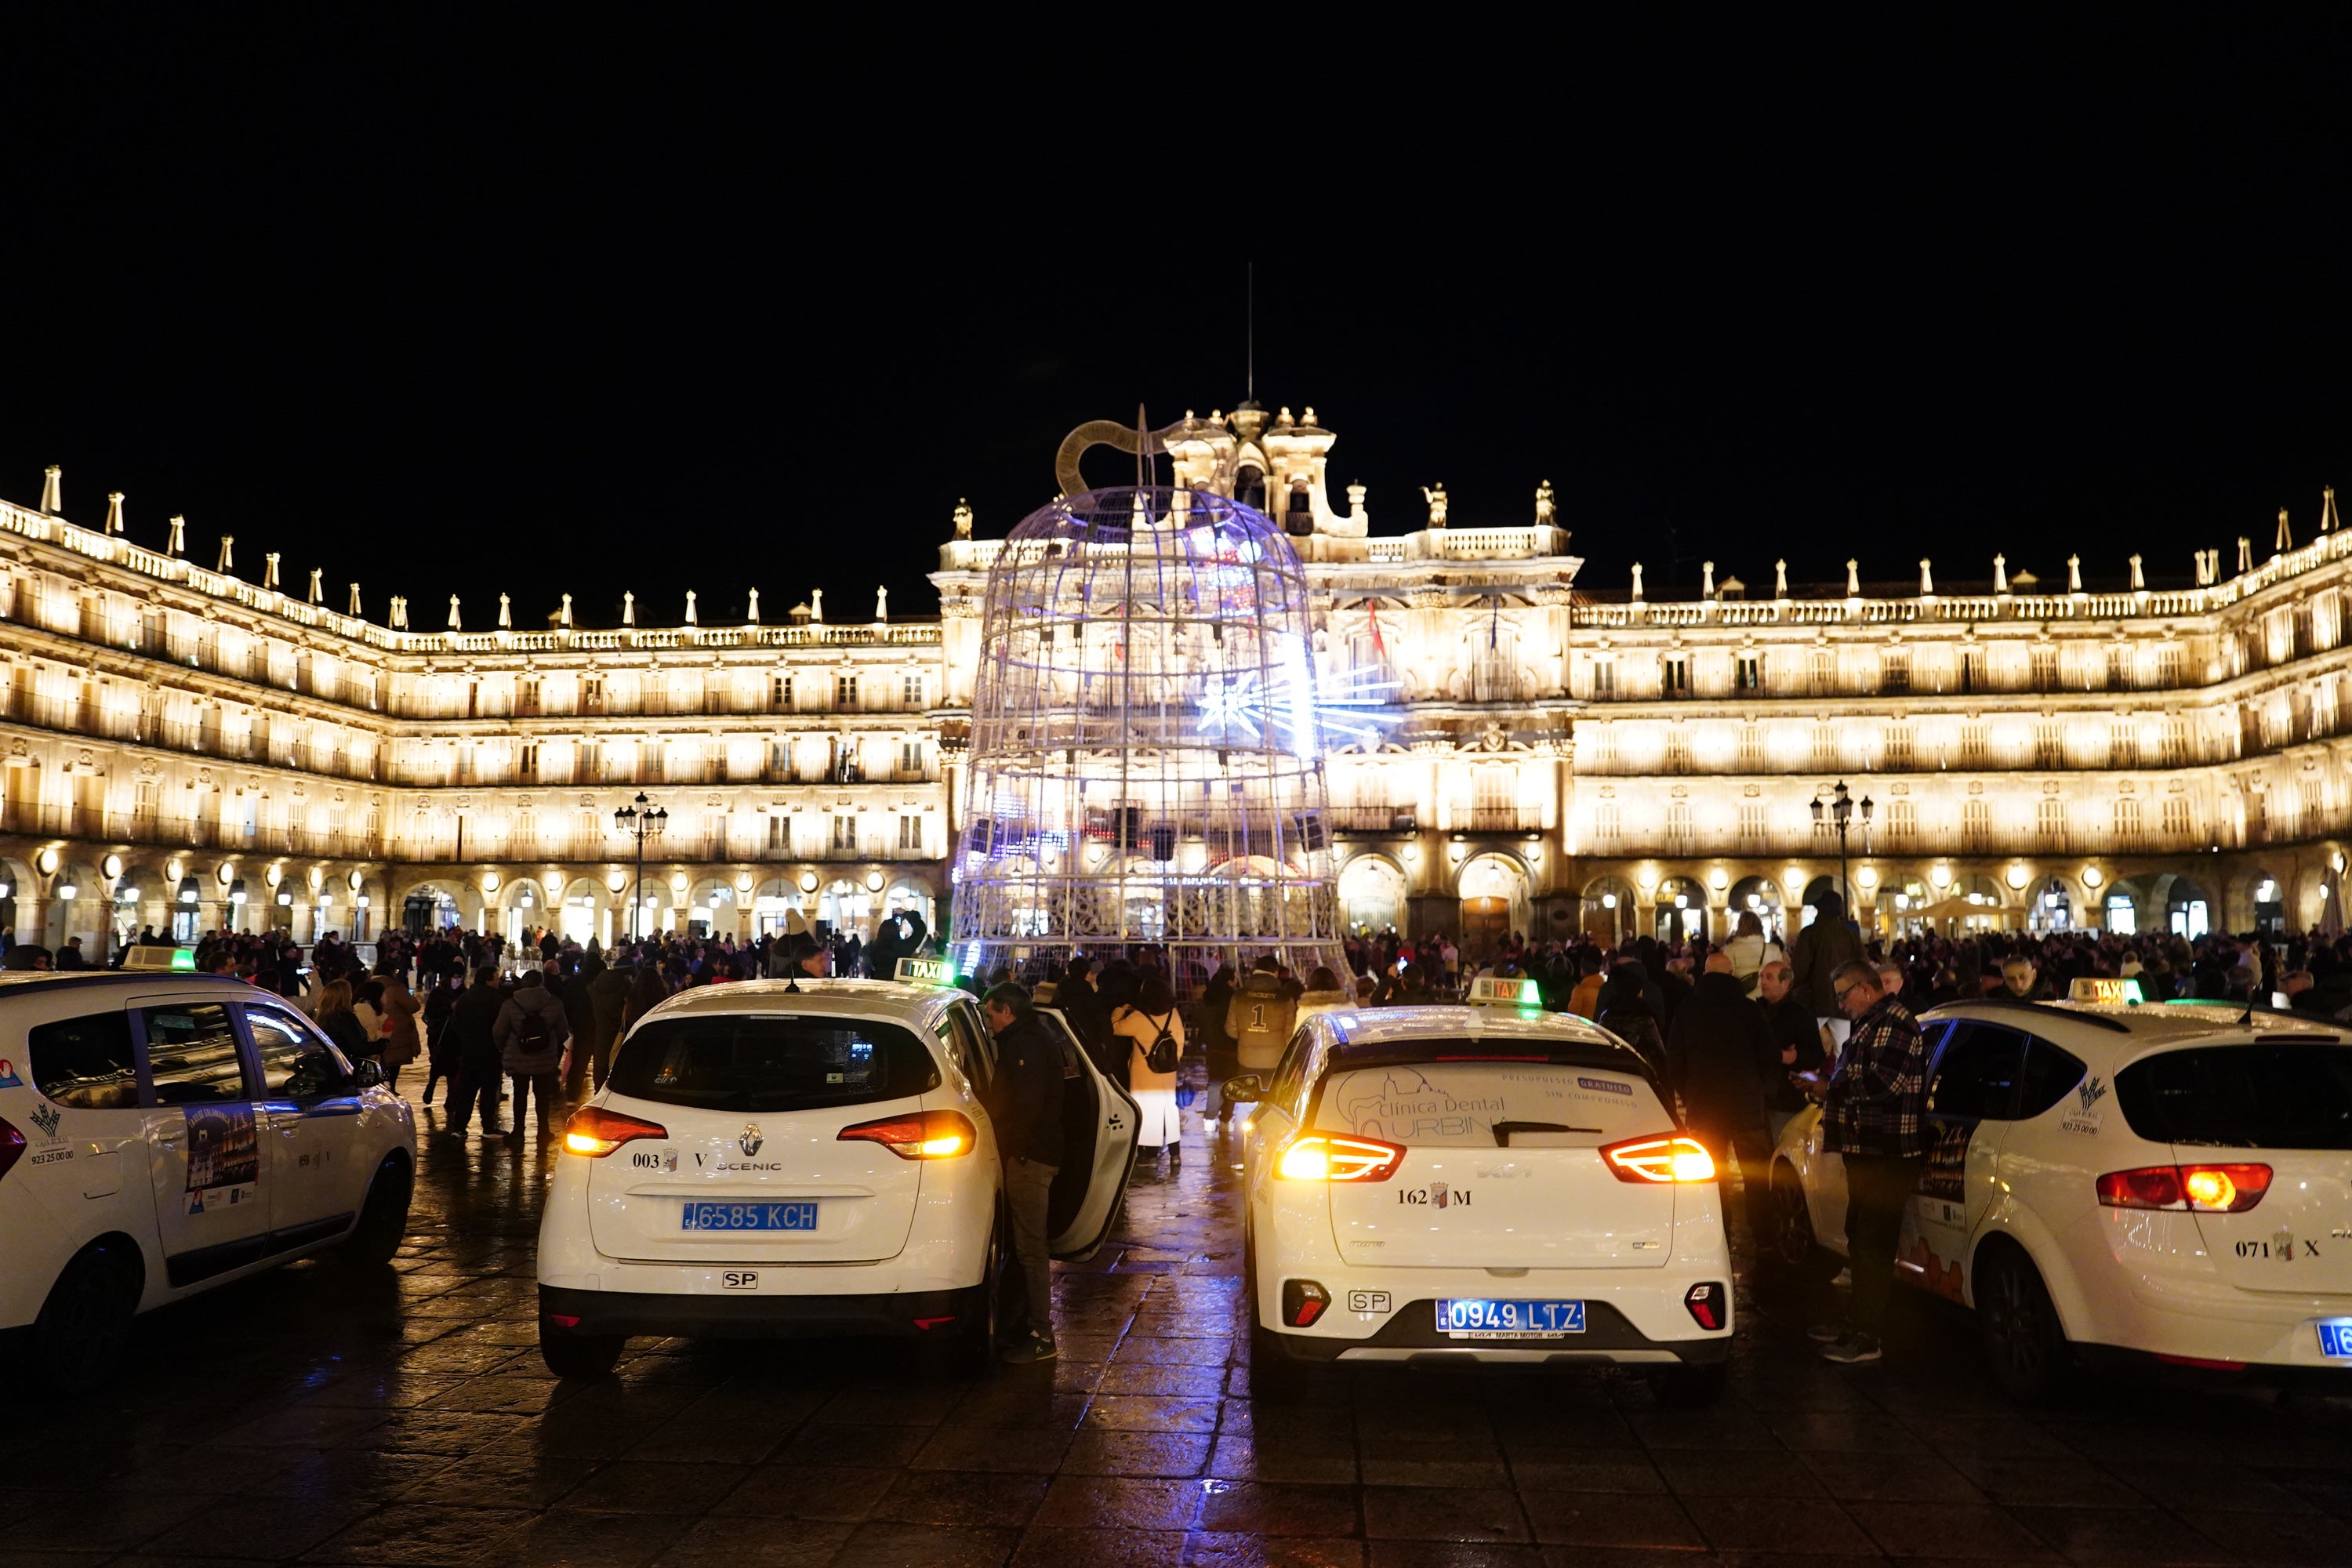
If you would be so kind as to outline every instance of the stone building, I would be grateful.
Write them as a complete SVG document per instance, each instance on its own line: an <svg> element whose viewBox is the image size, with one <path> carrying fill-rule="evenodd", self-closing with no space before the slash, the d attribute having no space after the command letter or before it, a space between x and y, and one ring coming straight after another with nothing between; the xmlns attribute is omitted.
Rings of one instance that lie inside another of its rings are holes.
<svg viewBox="0 0 2352 1568"><path fill-rule="evenodd" d="M2345 765L2347 541L2328 494L2306 543L2281 522L2270 551L2199 552L2189 586L2150 588L2136 556L2094 591L2073 561L2063 586L1986 563L1918 563L1916 579L1791 587L1772 562L1739 562L1759 586L1709 565L1696 598L1648 598L1642 584L1583 584L1547 483L1513 526L1456 526L1438 484L1412 531L1375 537L1360 486L1335 509L1325 479L1335 435L1305 417L1247 407L1160 432L1181 482L1240 495L1282 521L1308 565L1323 674L1395 686L1401 721L1381 743L1338 752L1329 767L1342 902L1356 922L1413 931L1721 931L1744 909L1775 920L1841 877L1837 841L1813 807L1849 786L1846 885L1869 922L2206 928L2330 922L2352 808ZM772 625L751 596L721 625L688 599L679 625L605 628L514 628L504 605L472 631L453 598L446 630L414 630L397 600L383 624L329 607L319 576L289 594L275 555L248 581L226 538L212 568L188 559L178 519L160 551L130 542L118 497L96 529L66 521L54 472L38 508L0 503L0 921L30 939L228 924L378 934L389 921L546 926L608 941L631 925L635 850L612 816L641 791L670 815L646 858L640 926L756 934L793 911L856 928L899 906L936 918L947 890L989 542L961 507L939 560L937 619L827 620L819 594Z"/></svg>

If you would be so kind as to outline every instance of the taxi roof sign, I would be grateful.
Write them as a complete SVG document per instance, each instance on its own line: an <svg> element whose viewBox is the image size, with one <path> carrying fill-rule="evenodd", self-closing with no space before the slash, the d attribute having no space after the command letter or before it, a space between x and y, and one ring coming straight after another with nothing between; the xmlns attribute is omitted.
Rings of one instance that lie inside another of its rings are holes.
<svg viewBox="0 0 2352 1568"><path fill-rule="evenodd" d="M952 962L945 959L909 958L898 959L893 978L903 984L952 986L958 983Z"/></svg>
<svg viewBox="0 0 2352 1568"><path fill-rule="evenodd" d="M2070 988L2069 1000L2077 1003L2108 1005L2138 1005L2146 1001L2137 978L2084 976L2074 979Z"/></svg>
<svg viewBox="0 0 2352 1568"><path fill-rule="evenodd" d="M1473 980L1468 995L1469 1005L1475 1005L1538 1008L1542 1005L1539 984L1532 978L1507 978L1482 976Z"/></svg>

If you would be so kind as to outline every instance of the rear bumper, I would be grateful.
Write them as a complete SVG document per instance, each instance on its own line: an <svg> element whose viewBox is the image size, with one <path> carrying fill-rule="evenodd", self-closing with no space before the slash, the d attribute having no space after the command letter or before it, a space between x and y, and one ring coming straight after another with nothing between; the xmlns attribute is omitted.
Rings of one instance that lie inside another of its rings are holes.
<svg viewBox="0 0 2352 1568"><path fill-rule="evenodd" d="M541 1331L593 1336L679 1336L698 1338L768 1339L851 1336L945 1337L967 1328L985 1309L982 1287L939 1291L803 1296L751 1293L727 1296L612 1292L545 1286L540 1288Z"/></svg>
<svg viewBox="0 0 2352 1568"><path fill-rule="evenodd" d="M1442 1334L1435 1326L1435 1297L1407 1301L1370 1337L1348 1339L1273 1331L1276 1341L1291 1360L1318 1363L1485 1363L1523 1365L1623 1364L1635 1366L1717 1365L1728 1360L1733 1337L1727 1331L1703 1338L1663 1340L1651 1339L1607 1301L1587 1300L1585 1331L1548 1340L1465 1341Z"/></svg>

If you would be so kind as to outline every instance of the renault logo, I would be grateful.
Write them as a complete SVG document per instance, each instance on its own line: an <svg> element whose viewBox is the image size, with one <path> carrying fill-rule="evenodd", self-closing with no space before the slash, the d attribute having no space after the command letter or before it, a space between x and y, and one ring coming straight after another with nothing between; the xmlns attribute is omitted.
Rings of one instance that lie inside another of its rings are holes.
<svg viewBox="0 0 2352 1568"><path fill-rule="evenodd" d="M755 1157L762 1144L763 1140L757 1124L748 1124L737 1142L746 1159Z"/></svg>

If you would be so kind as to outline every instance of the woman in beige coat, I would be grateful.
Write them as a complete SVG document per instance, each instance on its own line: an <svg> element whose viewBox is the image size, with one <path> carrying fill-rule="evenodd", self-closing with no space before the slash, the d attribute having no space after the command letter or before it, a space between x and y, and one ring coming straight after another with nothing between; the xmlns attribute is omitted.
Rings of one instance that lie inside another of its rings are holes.
<svg viewBox="0 0 2352 1568"><path fill-rule="evenodd" d="M1129 1044L1129 1085L1139 1110L1139 1152L1167 1154L1171 1171L1181 1164L1181 1121L1176 1096L1178 1072L1154 1073L1147 1058L1163 1028L1173 1041L1180 1059L1184 1045L1183 1022L1166 980L1155 972L1145 973L1133 1005L1121 1006L1112 1015L1112 1034Z"/></svg>

